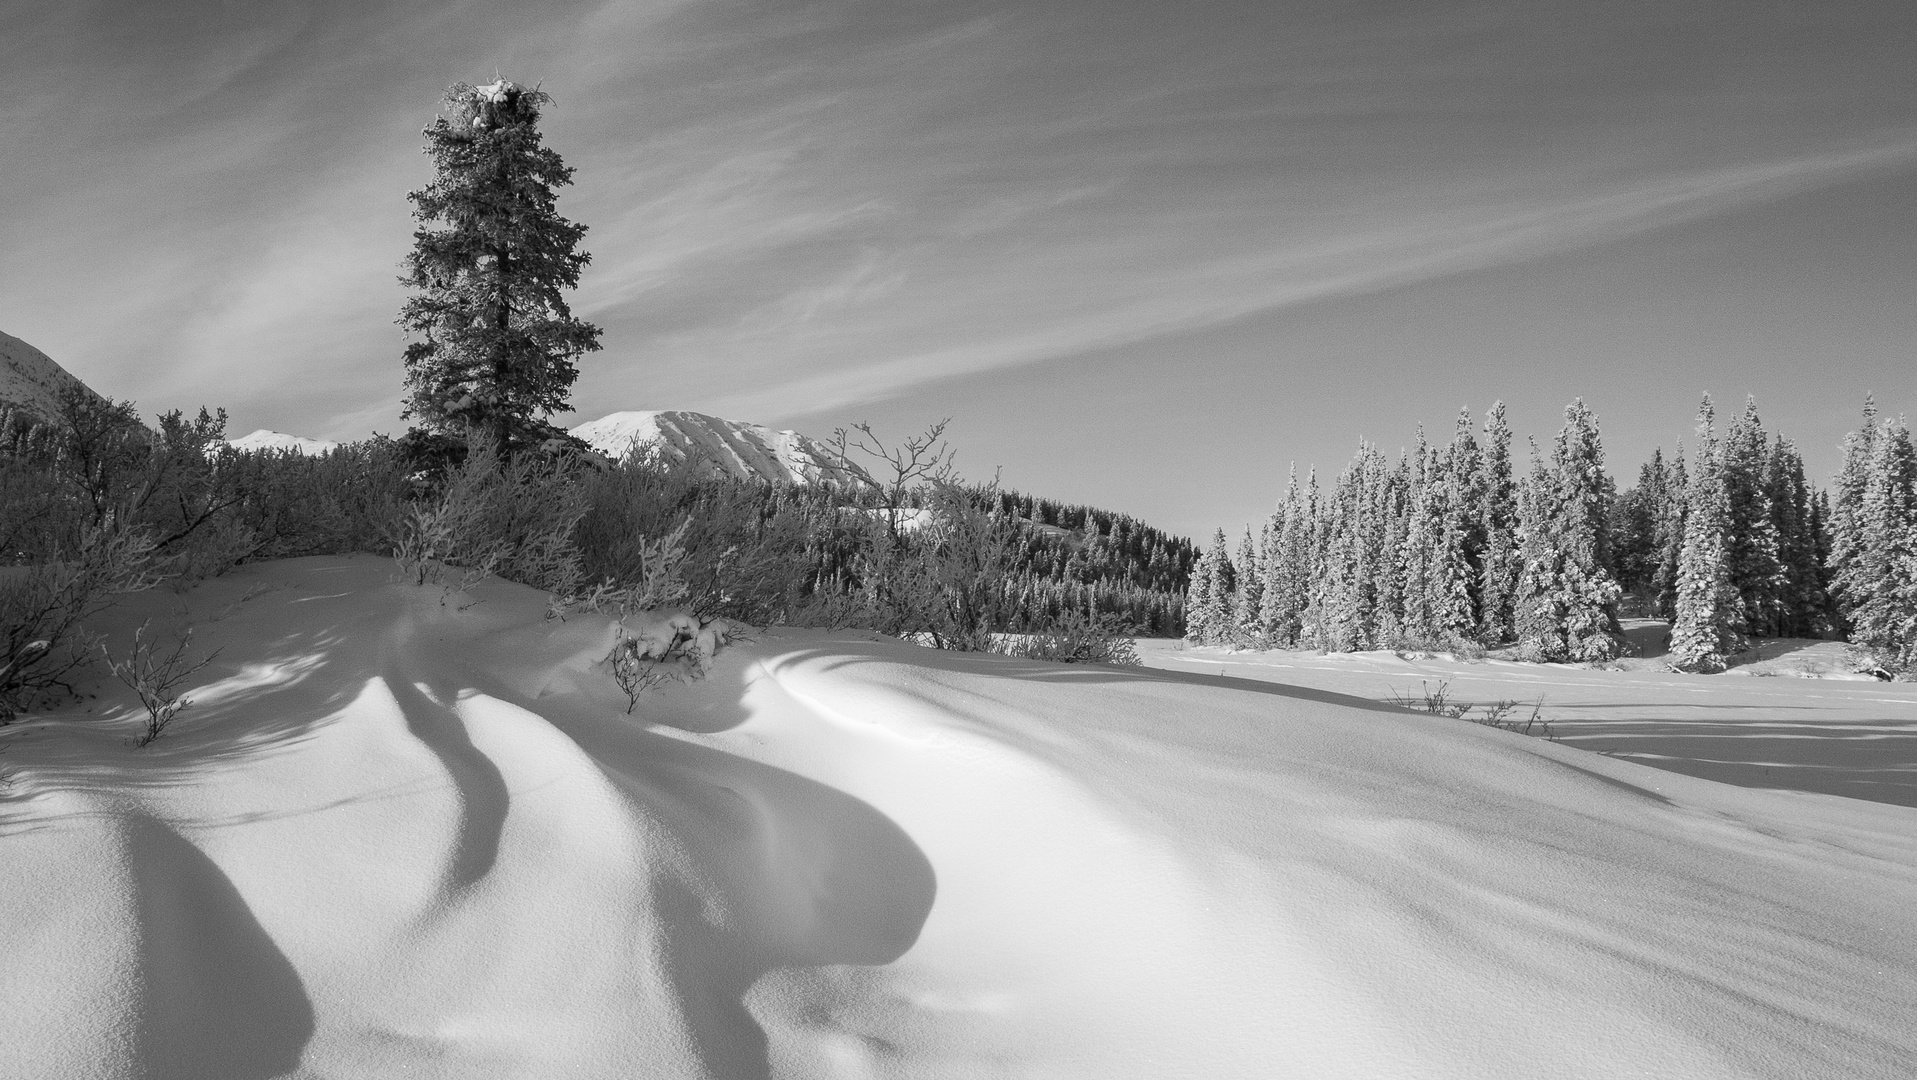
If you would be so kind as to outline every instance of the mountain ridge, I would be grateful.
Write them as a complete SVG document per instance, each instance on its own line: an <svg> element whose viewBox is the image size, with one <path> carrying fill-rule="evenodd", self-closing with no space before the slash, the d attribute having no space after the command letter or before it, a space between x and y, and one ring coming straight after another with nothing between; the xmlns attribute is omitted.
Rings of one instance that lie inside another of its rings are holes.
<svg viewBox="0 0 1917 1080"><path fill-rule="evenodd" d="M0 407L11 407L33 414L41 420L53 420L58 414L60 394L71 387L78 387L97 397L101 396L77 377L68 372L44 352L19 338L0 331Z"/></svg>

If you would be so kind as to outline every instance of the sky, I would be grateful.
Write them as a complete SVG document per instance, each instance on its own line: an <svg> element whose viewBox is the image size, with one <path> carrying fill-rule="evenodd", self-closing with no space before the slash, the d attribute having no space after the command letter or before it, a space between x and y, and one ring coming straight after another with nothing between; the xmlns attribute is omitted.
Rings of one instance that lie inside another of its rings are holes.
<svg viewBox="0 0 1917 1080"><path fill-rule="evenodd" d="M413 242L407 193L432 177L420 137L448 83L507 77L550 92L544 136L577 172L559 210L590 228L574 312L603 327L603 350L582 359L570 423L625 409L689 409L821 435L861 420L894 441L942 418L968 476L1125 512L1191 536L1268 514L1293 463L1334 476L1364 438L1394 450L1503 399L1517 431L1547 441L1577 396L1600 414L1611 469L1627 487L1652 448L1689 436L1702 392L1730 411L1754 394L1767 427L1798 442L1816 480L1828 476L1867 392L1890 414L1917 410L1917 5L1893 2L1131 2L415 2L0 2L0 328L37 346L95 388L146 410L224 406L234 435L261 428L337 440L402 429L398 266Z"/></svg>

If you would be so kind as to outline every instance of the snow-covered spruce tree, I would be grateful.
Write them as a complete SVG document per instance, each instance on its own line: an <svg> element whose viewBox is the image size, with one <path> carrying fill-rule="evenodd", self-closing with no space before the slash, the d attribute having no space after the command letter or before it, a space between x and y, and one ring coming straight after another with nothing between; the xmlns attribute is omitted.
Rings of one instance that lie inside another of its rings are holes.
<svg viewBox="0 0 1917 1080"><path fill-rule="evenodd" d="M1408 470L1400 541L1396 549L1401 580L1400 595L1392 598L1400 614L1394 632L1384 635L1393 644L1430 644L1435 636L1428 604L1431 592L1430 571L1437 560L1443 529L1443 495L1439 488L1435 461L1420 426L1417 445Z"/></svg>
<svg viewBox="0 0 1917 1080"><path fill-rule="evenodd" d="M1858 534L1852 555L1840 578L1851 621L1850 641L1869 650L1884 665L1894 670L1907 669L1917 662L1917 452L1906 424L1901 419L1883 424L1876 433L1868 477L1860 504L1851 521Z"/></svg>
<svg viewBox="0 0 1917 1080"><path fill-rule="evenodd" d="M1230 644L1235 635L1235 572L1228 553L1224 532L1221 527L1216 532L1212 546L1201 558L1193 573L1186 609L1187 639L1202 645Z"/></svg>
<svg viewBox="0 0 1917 1080"><path fill-rule="evenodd" d="M1438 592L1448 597L1461 588L1466 598L1465 624L1455 632L1462 637L1473 637L1478 618L1481 578L1486 542L1482 509L1486 498L1483 456L1474 434L1474 423L1468 407L1461 407L1454 428L1453 438L1445 452L1443 466L1446 476L1446 529L1457 529L1456 554L1463 559L1462 583L1440 582ZM1445 613L1451 600L1433 600L1441 622L1450 623L1451 615Z"/></svg>
<svg viewBox="0 0 1917 1080"><path fill-rule="evenodd" d="M1673 457L1666 463L1661 503L1657 510L1655 541L1657 563L1650 584L1654 599L1654 614L1659 618L1674 619L1675 615L1689 498L1688 491L1689 479L1684 460L1684 447L1680 439Z"/></svg>
<svg viewBox="0 0 1917 1080"><path fill-rule="evenodd" d="M1253 621L1264 648L1285 647L1278 637L1274 610L1270 597L1278 585L1282 562L1282 543L1286 507L1282 498L1261 528L1259 566L1259 606ZM1290 478L1289 489L1296 491L1295 468Z"/></svg>
<svg viewBox="0 0 1917 1080"><path fill-rule="evenodd" d="M1733 420L1722 443L1722 476L1728 516L1726 547L1731 579L1739 591L1748 630L1754 635L1775 636L1782 631L1787 584L1780 556L1774 511L1766 481L1770 445L1753 398L1748 398L1744 412Z"/></svg>
<svg viewBox="0 0 1917 1080"><path fill-rule="evenodd" d="M1352 651L1368 647L1368 592L1371 586L1364 520L1364 475L1370 470L1375 450L1367 444L1334 482L1323 513L1325 521L1322 539L1322 572L1315 578L1314 605L1317 645L1329 651Z"/></svg>
<svg viewBox="0 0 1917 1080"><path fill-rule="evenodd" d="M1579 399L1565 409L1565 424L1556 439L1548 469L1535 452L1533 468L1522 497L1520 536L1523 565L1515 608L1520 651L1527 659L1546 661L1602 661L1622 655L1623 637L1615 609L1621 590L1606 568L1609 559L1603 531L1610 488L1604 473L1597 418Z"/></svg>
<svg viewBox="0 0 1917 1080"><path fill-rule="evenodd" d="M1657 565L1657 516L1665 500L1664 486L1665 469L1661 448L1656 448L1651 459L1641 467L1636 485L1621 494L1612 504L1607 529L1611 542L1613 575L1627 592L1642 595L1647 592Z"/></svg>
<svg viewBox="0 0 1917 1080"><path fill-rule="evenodd" d="M1826 616L1829 601L1825 593L1814 509L1814 494L1806 479L1801 457L1790 440L1775 438L1767 458L1764 483L1770 500L1784 582L1778 635L1800 637L1829 635L1833 630Z"/></svg>
<svg viewBox="0 0 1917 1080"><path fill-rule="evenodd" d="M590 255L576 249L587 229L557 213L555 189L570 184L573 171L542 140L537 121L549 95L502 80L486 86L457 83L448 90L443 113L423 133L436 170L432 183L408 195L420 224L401 282L413 291L397 321L417 338L405 351L407 398L404 417L417 420L429 434L459 436L468 428L484 428L507 453L564 437L545 417L567 408L578 357L599 347L600 329L573 316L562 293L575 287Z"/></svg>
<svg viewBox="0 0 1917 1080"><path fill-rule="evenodd" d="M1309 604L1312 579L1311 556L1311 535L1313 524L1298 485L1294 464L1290 474L1284 500L1274 518L1279 524L1271 556L1266 565L1260 624L1275 647L1290 648L1299 645Z"/></svg>
<svg viewBox="0 0 1917 1080"><path fill-rule="evenodd" d="M1435 640L1448 646L1469 640L1475 627L1472 598L1469 589L1472 573L1467 550L1470 516L1462 503L1454 502L1447 507L1443 517L1437 552L1430 577L1427 604Z"/></svg>
<svg viewBox="0 0 1917 1080"><path fill-rule="evenodd" d="M1698 429L1700 444L1688 484L1684 539L1677 581L1677 593L1670 651L1674 668L1707 674L1724 670L1727 657L1744 647L1745 623L1741 597L1731 576L1728 536L1731 515L1723 477L1723 448L1713 429L1714 408L1707 394L1700 407Z"/></svg>
<svg viewBox="0 0 1917 1080"><path fill-rule="evenodd" d="M1844 462L1835 482L1827 524L1830 548L1827 564L1837 609L1847 624L1853 611L1868 593L1868 586L1853 569L1866 543L1861 517L1864 498L1871 479L1880 425L1874 398L1866 395L1860 428L1846 436Z"/></svg>
<svg viewBox="0 0 1917 1080"><path fill-rule="evenodd" d="M1485 437L1480 467L1478 516L1483 538L1483 553L1479 571L1479 599L1477 637L1486 645L1499 645L1516 637L1514 604L1521 561L1516 529L1518 512L1515 481L1510 458L1511 432L1505 416L1505 405L1499 400L1490 409L1484 425Z"/></svg>
<svg viewBox="0 0 1917 1080"><path fill-rule="evenodd" d="M1200 556L1193 568L1185 602L1185 638L1195 644L1208 644L1215 631L1214 625L1216 610L1213 599L1216 571L1212 558L1208 552Z"/></svg>
<svg viewBox="0 0 1917 1080"><path fill-rule="evenodd" d="M1263 589L1263 570L1258 554L1258 548L1248 527L1240 545L1235 568L1236 593L1233 602L1233 643L1254 648L1267 647L1267 641L1260 625Z"/></svg>

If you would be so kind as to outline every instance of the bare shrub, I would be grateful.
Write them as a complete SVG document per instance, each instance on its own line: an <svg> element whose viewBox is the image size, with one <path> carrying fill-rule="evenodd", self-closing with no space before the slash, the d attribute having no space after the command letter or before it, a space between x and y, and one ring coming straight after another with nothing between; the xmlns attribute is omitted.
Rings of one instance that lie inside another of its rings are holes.
<svg viewBox="0 0 1917 1080"><path fill-rule="evenodd" d="M149 624L143 623L135 632L133 647L125 660L115 660L102 644L101 651L113 675L136 692L147 714L145 730L136 741L138 748L150 745L191 701L174 693L181 683L206 666L218 655L218 650L194 663L187 663L186 656L192 637L191 627L179 635L171 651L158 650L146 636Z"/></svg>
<svg viewBox="0 0 1917 1080"><path fill-rule="evenodd" d="M992 651L1012 656L1055 662L1135 666L1143 663L1136 650L1136 643L1116 617L1109 614L1092 615L1074 610L1064 614L1045 630L1027 634L1000 636Z"/></svg>
<svg viewBox="0 0 1917 1080"><path fill-rule="evenodd" d="M69 558L27 566L0 568L0 724L8 723L21 711L50 697L74 693L72 680L92 656L93 643L82 624L105 608L114 594L151 588L160 579L152 568L153 543L146 530L123 527L110 519L105 526L87 529Z"/></svg>
<svg viewBox="0 0 1917 1080"><path fill-rule="evenodd" d="M1392 688L1389 698L1392 704L1415 711L1462 720L1519 734L1539 736L1555 742L1558 735L1542 714L1543 697L1539 697L1531 706L1528 714L1521 712L1525 704L1513 699L1503 699L1484 705L1457 701L1451 697L1448 681L1440 680L1434 689L1428 681L1421 681L1421 692L1416 695L1407 695ZM1482 710L1478 715L1471 715L1474 709Z"/></svg>
<svg viewBox="0 0 1917 1080"><path fill-rule="evenodd" d="M489 434L473 432L465 461L449 471L442 488L427 498L394 507L386 530L403 577L417 585L437 584L462 591L491 574L564 595L578 590L584 572L572 533L588 507L585 492L574 482L568 462L526 453L503 459Z"/></svg>

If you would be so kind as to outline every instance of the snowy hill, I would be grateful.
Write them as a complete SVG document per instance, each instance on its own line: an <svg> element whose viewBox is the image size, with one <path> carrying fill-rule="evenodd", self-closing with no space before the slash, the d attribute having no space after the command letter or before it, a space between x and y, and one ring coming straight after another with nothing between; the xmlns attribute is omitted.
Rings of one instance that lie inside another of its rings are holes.
<svg viewBox="0 0 1917 1080"><path fill-rule="evenodd" d="M239 450L293 450L311 456L327 452L337 448L339 444L331 441L311 439L265 429L260 429L238 439L228 440L228 444Z"/></svg>
<svg viewBox="0 0 1917 1080"><path fill-rule="evenodd" d="M708 679L648 694L632 716L603 664L616 629L601 615L549 620L544 593L493 580L463 606L395 581L392 561L359 555L249 564L187 592L130 593L98 626L115 652L195 626L190 652L213 660L178 689L193 702L151 748L127 746L143 715L132 692L100 674L84 699L0 729L0 1077L921 1078L1611 1078L1907 1080L1917 1056L1917 809L1852 799L1741 788L1323 691L1201 674L1065 666L915 648L863 634L773 629L720 654Z"/></svg>
<svg viewBox="0 0 1917 1080"><path fill-rule="evenodd" d="M85 386L80 380L66 371L39 349L13 336L0 332L0 404L22 407L43 418L52 418L56 413L59 393L68 386Z"/></svg>
<svg viewBox="0 0 1917 1080"><path fill-rule="evenodd" d="M871 479L860 469L847 470L819 443L797 432L775 430L761 425L732 421L690 411L630 411L614 413L572 428L570 433L613 459L622 458L636 443L657 445L668 460L681 465L690 461L707 473L793 484L871 485Z"/></svg>

